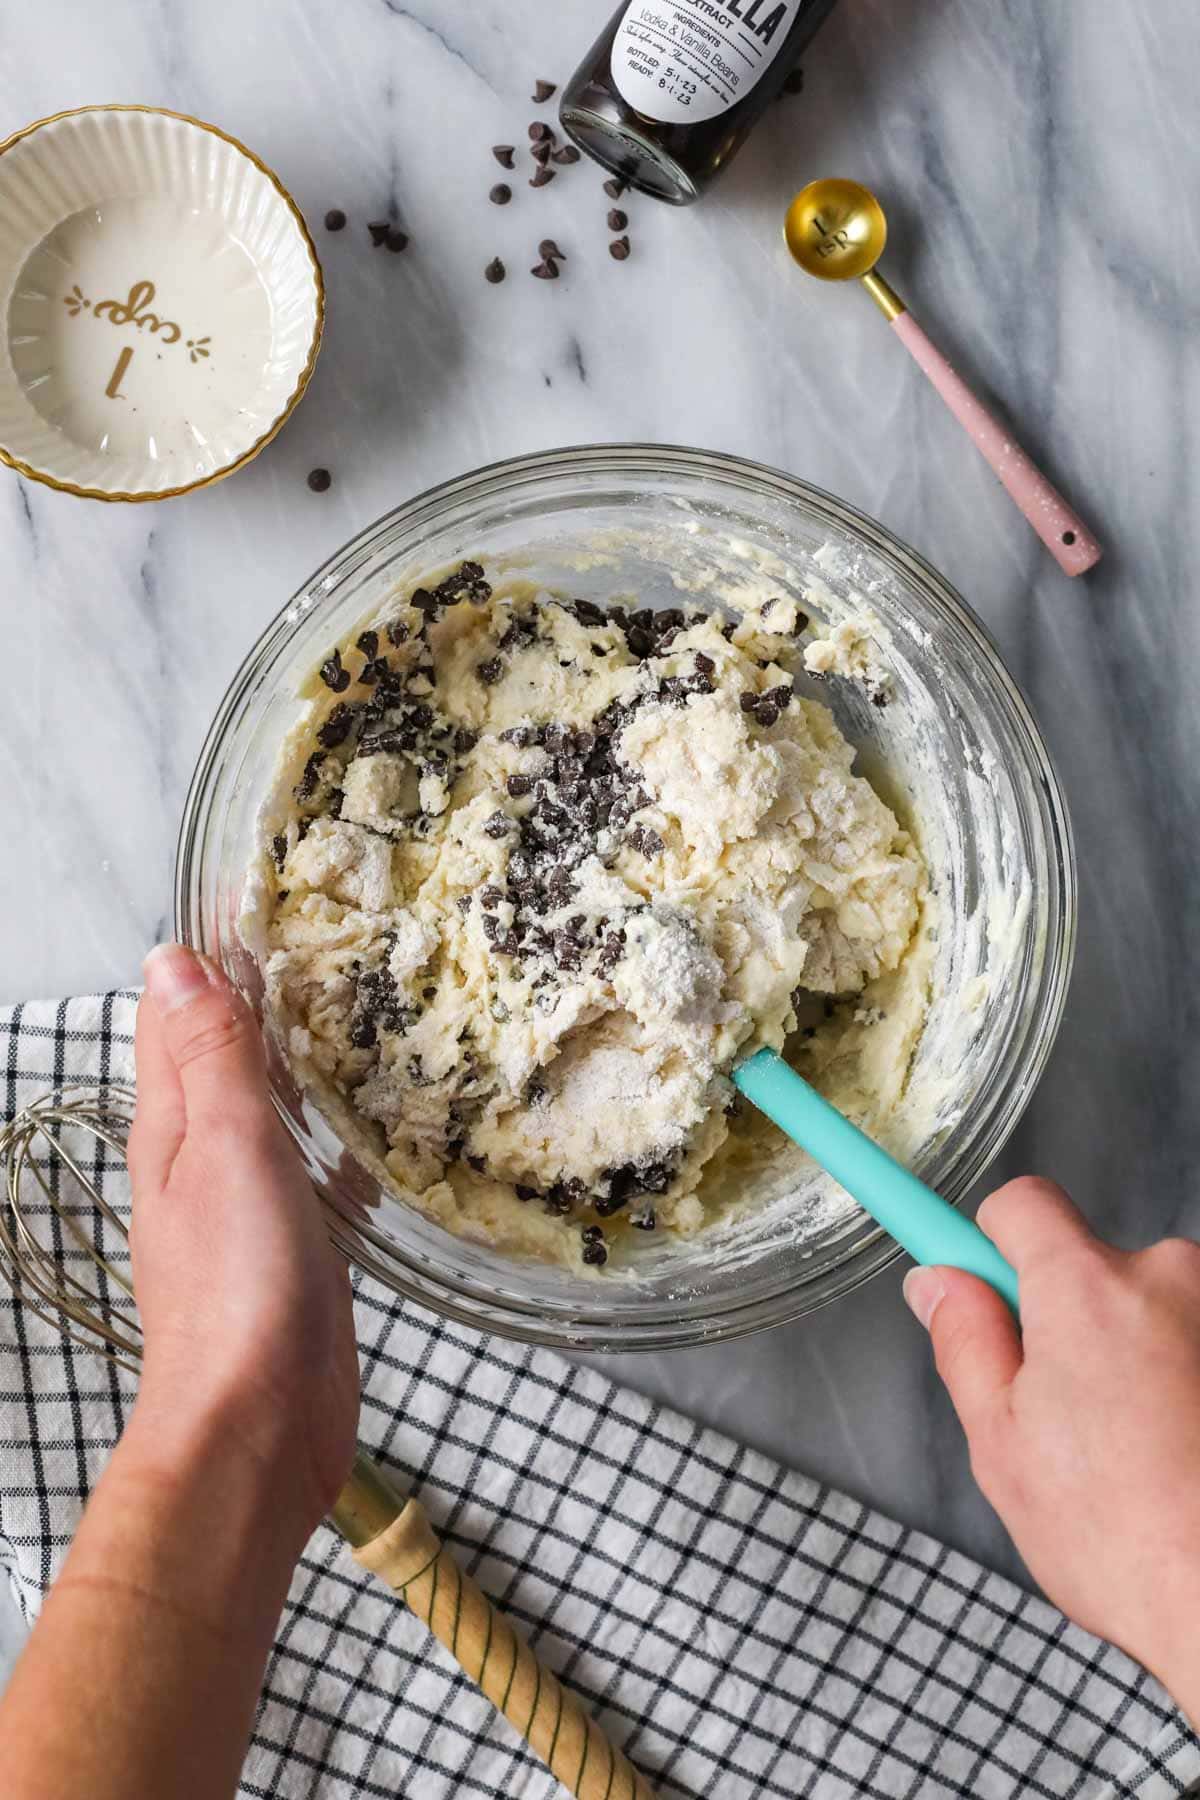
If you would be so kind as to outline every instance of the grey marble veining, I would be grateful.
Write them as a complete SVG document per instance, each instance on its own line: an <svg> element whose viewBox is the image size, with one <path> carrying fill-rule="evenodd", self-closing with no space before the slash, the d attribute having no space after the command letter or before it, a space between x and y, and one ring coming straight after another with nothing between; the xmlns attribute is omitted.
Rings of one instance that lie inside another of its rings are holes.
<svg viewBox="0 0 1200 1800"><path fill-rule="evenodd" d="M682 214L630 197L634 258L620 267L606 256L601 175L585 164L501 212L487 203L493 141L523 141L533 77L564 79L607 11L610 0L415 0L113 1L101 10L46 0L0 16L0 135L56 109L119 97L166 104L222 124L278 169L314 225L329 285L328 336L308 398L278 442L234 480L180 502L126 509L74 501L0 472L0 614L6 675L0 741L0 1000L128 983L168 920L174 834L193 758L230 674L264 623L310 570L365 523L425 485L499 456L571 442L638 437L734 450L795 471L875 514L937 564L979 610L1034 704L1064 778L1078 834L1083 912L1072 1006L1050 1069L995 1177L1033 1167L1066 1181L1099 1226L1125 1242L1200 1226L1200 609L1194 592L1200 493L1197 457L1200 17L1192 1L845 0L807 58L807 94L779 105L710 200ZM619 1376L1010 1571L1016 1559L971 1481L959 1436L892 1274L806 1323L745 1344L607 1365ZM791 191L821 172L860 176L879 188L894 222L888 270L928 328L997 401L1108 543L1107 563L1083 584L1061 577L862 295L810 287L786 260L777 229ZM364 223L395 207L414 241L402 258L368 248ZM547 232L569 252L559 284L526 275ZM333 491L315 498L303 478L319 462L334 471ZM331 238L319 220L335 204L351 214L351 229ZM503 288L487 287L481 269L498 252L511 270Z"/></svg>

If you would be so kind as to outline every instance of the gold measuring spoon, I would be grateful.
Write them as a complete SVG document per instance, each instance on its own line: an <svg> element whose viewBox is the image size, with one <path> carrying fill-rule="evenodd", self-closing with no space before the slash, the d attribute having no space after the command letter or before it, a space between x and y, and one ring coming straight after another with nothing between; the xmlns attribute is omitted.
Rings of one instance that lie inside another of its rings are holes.
<svg viewBox="0 0 1200 1800"><path fill-rule="evenodd" d="M791 255L805 272L824 281L860 280L909 352L977 446L1023 514L1069 576L1083 574L1101 559L1103 549L1085 524L935 346L876 267L887 242L887 219L876 197L862 185L842 178L811 182L793 199L786 218L784 236Z"/></svg>

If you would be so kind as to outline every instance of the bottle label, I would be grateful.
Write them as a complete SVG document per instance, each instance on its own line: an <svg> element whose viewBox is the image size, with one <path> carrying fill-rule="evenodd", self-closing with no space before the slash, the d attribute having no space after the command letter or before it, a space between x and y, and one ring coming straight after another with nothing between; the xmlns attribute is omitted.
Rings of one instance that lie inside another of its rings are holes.
<svg viewBox="0 0 1200 1800"><path fill-rule="evenodd" d="M619 92L638 114L659 122L677 124L712 120L737 104L755 87L781 50L797 17L812 6L813 0L631 0L617 31L611 51L612 76Z"/></svg>

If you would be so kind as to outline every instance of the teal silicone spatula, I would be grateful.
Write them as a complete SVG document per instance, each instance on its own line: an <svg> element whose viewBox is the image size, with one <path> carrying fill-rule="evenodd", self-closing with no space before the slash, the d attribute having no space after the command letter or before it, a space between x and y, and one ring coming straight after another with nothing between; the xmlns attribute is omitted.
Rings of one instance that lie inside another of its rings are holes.
<svg viewBox="0 0 1200 1800"><path fill-rule="evenodd" d="M1016 1272L974 1221L968 1220L849 1121L771 1050L763 1049L736 1068L732 1078L738 1089L829 1173L919 1264L956 1267L984 1279L1019 1313Z"/></svg>

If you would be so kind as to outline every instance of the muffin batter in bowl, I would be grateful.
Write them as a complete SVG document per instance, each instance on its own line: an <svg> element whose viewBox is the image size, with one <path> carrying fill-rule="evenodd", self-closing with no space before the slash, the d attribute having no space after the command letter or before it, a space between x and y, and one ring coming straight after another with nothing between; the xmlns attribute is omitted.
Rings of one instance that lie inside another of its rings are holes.
<svg viewBox="0 0 1200 1800"><path fill-rule="evenodd" d="M739 595L739 614L609 609L513 580L492 584L479 564L466 563L435 586L415 590L321 664L266 813L258 901L266 920L267 1013L296 1074L355 1152L420 1209L455 1231L511 1253L594 1267L627 1260L631 1230L692 1237L737 1205L736 1165L760 1152L765 1125L739 1129L728 1071L761 1044L797 1043L825 1093L871 1127L898 1101L927 1004L926 871L914 841L866 778L828 709L804 691L803 617L791 598ZM877 706L887 703L886 677L862 675ZM837 666L808 642L809 673Z"/></svg>

